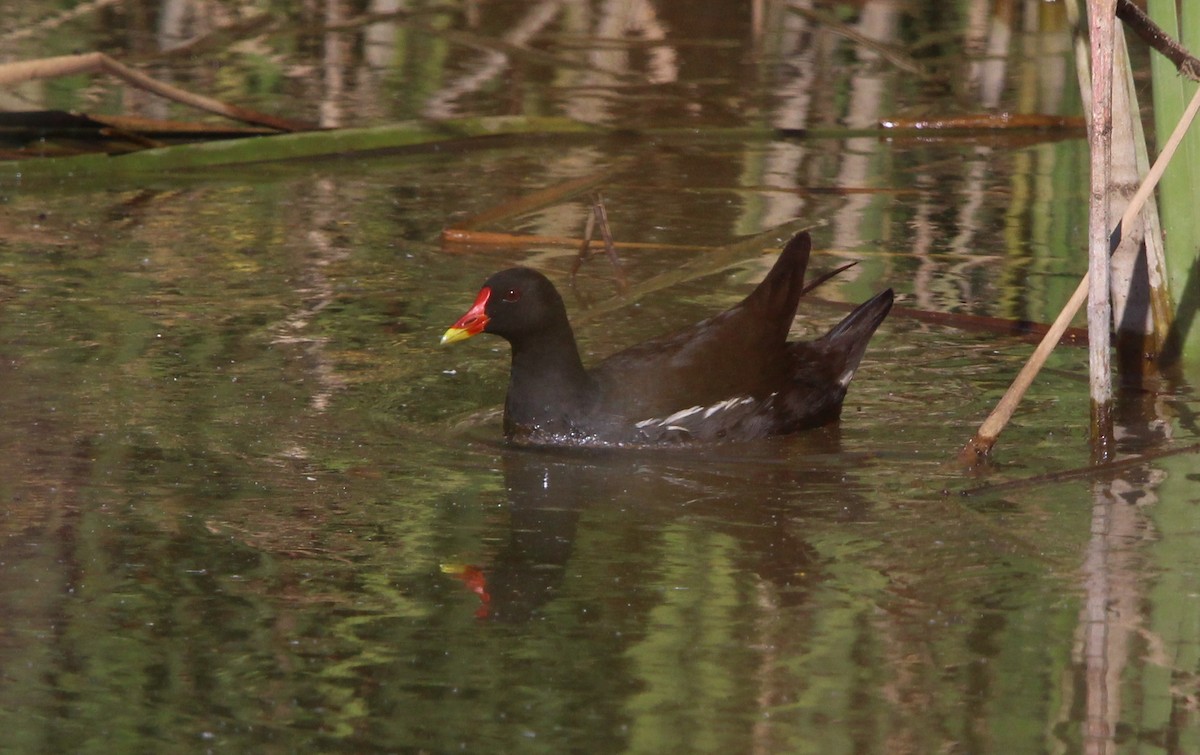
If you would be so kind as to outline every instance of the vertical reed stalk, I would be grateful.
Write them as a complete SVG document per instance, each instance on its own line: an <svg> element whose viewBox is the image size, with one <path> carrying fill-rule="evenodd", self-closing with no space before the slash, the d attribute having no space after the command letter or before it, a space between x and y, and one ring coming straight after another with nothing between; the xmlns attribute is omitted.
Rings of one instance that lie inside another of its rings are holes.
<svg viewBox="0 0 1200 755"><path fill-rule="evenodd" d="M1195 130L1183 137L1179 147L1179 158L1173 162L1162 178L1159 195L1171 292L1177 307L1170 337L1162 361L1168 368L1181 360L1191 368L1200 362L1200 328L1196 327L1200 284L1197 258L1200 253L1200 224L1196 210L1196 199L1200 194L1200 130ZM1157 140L1161 145L1167 138L1168 131L1187 110L1188 103L1200 89L1195 82L1181 75L1175 62L1155 53L1150 59L1153 88L1153 105ZM1150 15L1165 32L1173 36L1194 54L1200 51L1200 26L1194 1L1178 4L1176 0L1148 0L1147 9Z"/></svg>
<svg viewBox="0 0 1200 755"><path fill-rule="evenodd" d="M1088 325L1089 337L1089 365L1091 404L1091 436L1093 455L1097 460L1107 460L1112 452L1113 434L1110 342L1111 326L1108 197L1111 167L1113 53L1116 0L1088 0L1088 14L1092 67L1092 113L1089 137L1091 156L1091 180L1088 245L1089 255Z"/></svg>

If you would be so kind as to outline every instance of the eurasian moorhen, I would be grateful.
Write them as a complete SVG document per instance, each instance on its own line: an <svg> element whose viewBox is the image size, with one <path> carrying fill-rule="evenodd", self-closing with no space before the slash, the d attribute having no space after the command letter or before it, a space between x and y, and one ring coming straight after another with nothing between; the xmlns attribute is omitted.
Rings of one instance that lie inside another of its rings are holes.
<svg viewBox="0 0 1200 755"><path fill-rule="evenodd" d="M512 268L494 274L484 284L472 307L443 336L442 343L458 342L484 331L510 341L512 362L504 415L504 435L515 442L539 445L655 445L672 443L745 440L815 428L838 419L846 390L872 335L892 306L893 294L889 288L858 307L826 334L812 342L786 341L804 286L804 277L811 247L810 235L803 231L792 238L764 280L742 302L727 311L671 335L661 337L614 354L588 370L584 369L561 295L544 275L527 268Z"/></svg>

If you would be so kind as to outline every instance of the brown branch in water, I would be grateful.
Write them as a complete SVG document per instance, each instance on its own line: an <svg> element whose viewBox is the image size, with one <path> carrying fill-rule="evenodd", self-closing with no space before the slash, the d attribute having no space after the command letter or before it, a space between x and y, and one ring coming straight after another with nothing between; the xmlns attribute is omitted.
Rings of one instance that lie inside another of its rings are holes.
<svg viewBox="0 0 1200 755"><path fill-rule="evenodd" d="M1083 117L1027 113L999 112L1001 113L971 113L952 116L924 118L908 118L900 117L879 120L880 128L891 130L976 130L984 129L1007 130L1082 130L1087 127Z"/></svg>
<svg viewBox="0 0 1200 755"><path fill-rule="evenodd" d="M286 132L314 130L315 124L282 118L231 105L166 84L126 66L103 53L91 53L0 64L0 88L30 80L88 73L105 73L115 76L136 87L195 108L240 121L265 126Z"/></svg>
<svg viewBox="0 0 1200 755"><path fill-rule="evenodd" d="M1180 74L1194 81L1200 81L1200 60L1195 57L1184 47L1161 28L1142 10L1130 0L1117 0L1116 15L1147 44L1160 53L1175 65Z"/></svg>

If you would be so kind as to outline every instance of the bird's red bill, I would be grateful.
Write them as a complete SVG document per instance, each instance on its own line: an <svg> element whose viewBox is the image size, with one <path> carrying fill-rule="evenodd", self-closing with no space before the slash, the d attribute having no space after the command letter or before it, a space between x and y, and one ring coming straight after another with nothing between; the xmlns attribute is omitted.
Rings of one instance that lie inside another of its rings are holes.
<svg viewBox="0 0 1200 755"><path fill-rule="evenodd" d="M490 288L484 287L480 292L472 307L443 334L441 341L442 345L464 340L481 333L489 322L489 318L485 312L486 305L491 294Z"/></svg>

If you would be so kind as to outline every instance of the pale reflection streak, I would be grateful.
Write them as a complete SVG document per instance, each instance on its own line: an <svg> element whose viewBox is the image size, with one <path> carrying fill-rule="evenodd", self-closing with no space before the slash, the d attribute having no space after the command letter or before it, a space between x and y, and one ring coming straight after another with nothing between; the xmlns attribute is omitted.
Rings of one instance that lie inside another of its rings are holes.
<svg viewBox="0 0 1200 755"><path fill-rule="evenodd" d="M609 93L618 82L620 76L632 73L629 51L623 46L598 45L589 51L587 57L589 65L579 78L570 83L580 91L573 92L564 104L565 114L574 119L590 123L607 123L613 120ZM593 35L602 40L621 40L634 38L646 40L665 40L667 29L660 21L654 5L647 0L609 0L602 4ZM676 52L673 46L664 44L649 47L645 75L646 83L663 84L677 81L679 72ZM586 18L586 4L580 4L578 11L581 18Z"/></svg>
<svg viewBox="0 0 1200 755"><path fill-rule="evenodd" d="M484 87L487 83L501 76L508 66L509 58L505 53L495 50L480 53L481 58L471 65L467 72L442 87L425 105L422 115L436 119L448 119L460 115L457 100ZM536 4L530 8L500 39L509 44L524 45L535 35L541 31L557 17L565 3L561 0L550 0Z"/></svg>
<svg viewBox="0 0 1200 755"><path fill-rule="evenodd" d="M650 41L661 41L666 39L666 28L659 20L657 11L652 3L647 0L609 0L602 5L596 29L596 36L601 39L622 39L634 37ZM677 55L674 48L668 45L655 45L648 48L647 81L652 84L662 84L674 82L678 77ZM631 69L629 53L625 48L605 49L597 46L589 55L589 59L598 70L627 72Z"/></svg>
<svg viewBox="0 0 1200 755"><path fill-rule="evenodd" d="M860 47L855 52L865 66L850 80L849 97L843 123L849 128L871 128L878 124L884 107L890 104L890 82L895 73L875 68L881 57L872 50ZM881 145L876 137L858 137L846 139L844 155L835 182L836 186L868 186L873 178L874 161ZM862 237L862 219L868 207L876 198L869 193L849 195L833 219L832 243L837 248L857 248L867 240ZM866 4L855 28L870 39L887 43L895 42L902 9L901 3L891 0Z"/></svg>
<svg viewBox="0 0 1200 755"><path fill-rule="evenodd" d="M630 39L657 41L666 39L668 30L661 22L656 7L647 0L610 0L602 4L593 24L589 4L580 0L552 0L534 5L499 38L511 45L524 45L558 19L569 31L603 40ZM466 73L451 81L426 103L422 114L432 118L450 118L459 114L458 100L503 75L509 64L509 56L502 51L487 51L470 66ZM621 75L631 72L630 56L625 48L596 46L587 53L588 70L568 83L578 89L614 86ZM649 84L662 84L676 81L679 76L677 54L672 46L665 44L648 47L644 79ZM578 120L594 123L610 120L607 98L576 90L564 105L565 114ZM573 77L569 71L562 76Z"/></svg>
<svg viewBox="0 0 1200 755"><path fill-rule="evenodd" d="M319 125L324 128L334 128L342 126L344 122L343 100L344 80L348 63L348 49L347 36L337 31L329 31L324 36L324 54L322 63L323 81L324 85L319 108ZM342 0L325 0L325 24L334 29L345 20L346 16Z"/></svg>
<svg viewBox="0 0 1200 755"><path fill-rule="evenodd" d="M363 57L367 66L374 70L386 69L396 63L397 25L394 21L380 21L366 26L363 31ZM406 0L370 0L369 13L379 15L394 14L408 8L409 4Z"/></svg>
<svg viewBox="0 0 1200 755"><path fill-rule="evenodd" d="M985 37L978 41L982 49L982 57L971 62L969 68L968 77L977 90L979 102L984 108L993 109L999 107L1002 95L1007 82L1008 52L1011 47L1013 32L1012 3L1000 3L994 6L994 11L990 16ZM1030 19L1032 14L1026 13L1025 18Z"/></svg>
<svg viewBox="0 0 1200 755"><path fill-rule="evenodd" d="M756 38L756 57L760 60L778 59L783 75L775 90L775 106L771 116L772 126L783 129L802 129L811 126L814 92L818 84L819 39L810 19L773 3L758 12L783 10L765 17L764 24L772 33ZM755 152L747 152L741 175L742 186L764 185L771 187L794 188L801 179L801 169L808 151L805 141L773 140L767 144L761 163ZM800 216L806 203L803 197L783 191L751 194L744 205L738 232L744 236L782 224ZM812 7L810 0L797 0L787 6Z"/></svg>
<svg viewBox="0 0 1200 755"><path fill-rule="evenodd" d="M1154 491L1164 475L1159 471L1151 469L1148 480L1136 483L1124 479L1095 483L1091 533L1082 570L1086 602L1081 610L1076 662L1084 674L1085 712L1083 735L1084 751L1090 755L1104 755L1116 751L1116 727L1122 716L1121 681L1128 665L1131 643L1143 630L1141 553L1139 547L1150 535L1151 529L1141 507L1158 502Z"/></svg>
<svg viewBox="0 0 1200 755"><path fill-rule="evenodd" d="M305 257L294 290L299 298L298 306L277 327L272 343L301 346L310 361L308 366L317 386L308 401L315 412L324 412L329 406L332 396L346 386L346 380L335 368L334 361L327 352L328 337L311 335L309 328L315 316L332 302L336 294L333 282L325 271L331 265L348 257L351 253L350 247L327 229L336 228L341 212L349 198L348 186L329 178L321 178L315 181L311 206L313 210L304 223L288 224L289 232L298 234L294 247L311 250Z"/></svg>
<svg viewBox="0 0 1200 755"><path fill-rule="evenodd" d="M977 93L982 101L985 88L997 96L1002 89L1007 69L1006 63L1007 47L997 47L993 42L994 36L1011 39L1011 32L993 35L999 20L994 21L992 3L985 0L977 0L969 4L965 12L966 21L963 38L963 48L971 61L967 68L967 84L969 89ZM966 255L971 251L980 210L985 206L985 179L991 172L987 159L990 154L990 148L982 147L975 151L976 159L969 162L964 173L958 212L958 228L949 245L950 249L957 254ZM918 305L928 308L934 304L933 297L918 291ZM989 61L982 58L989 55L995 55L997 60ZM993 83L984 84L985 79ZM1011 15L1007 20L1011 23Z"/></svg>
<svg viewBox="0 0 1200 755"><path fill-rule="evenodd" d="M217 27L232 22L233 15L217 4L200 2L193 0L163 0L160 6L154 40L157 50L165 52L212 32ZM171 115L170 102L160 97L151 95L136 87L122 87L121 94L124 108L129 112L136 112L148 117L163 119L169 119ZM175 69L168 66L155 74L162 80L169 83L178 83Z"/></svg>

